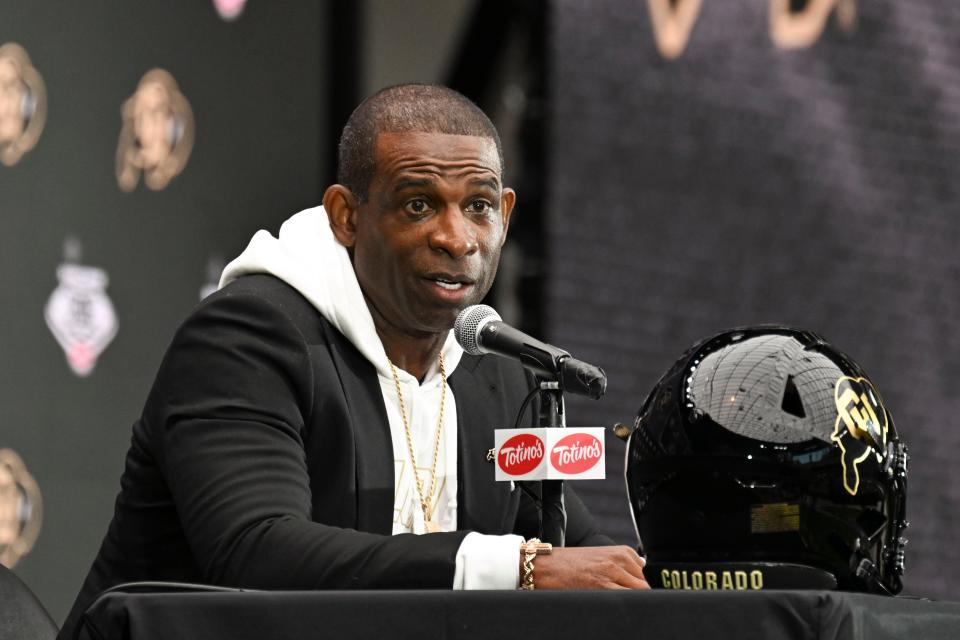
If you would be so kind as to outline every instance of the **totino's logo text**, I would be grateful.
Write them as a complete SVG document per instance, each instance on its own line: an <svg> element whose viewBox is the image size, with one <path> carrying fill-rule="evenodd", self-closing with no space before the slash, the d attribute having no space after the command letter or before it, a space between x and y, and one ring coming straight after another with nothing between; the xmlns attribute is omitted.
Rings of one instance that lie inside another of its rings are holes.
<svg viewBox="0 0 960 640"><path fill-rule="evenodd" d="M544 445L542 440L533 434L519 434L505 442L498 452L498 464L502 471L510 475L522 475L530 472L540 464L544 456Z"/></svg>
<svg viewBox="0 0 960 640"><path fill-rule="evenodd" d="M590 469L598 463L603 453L600 441L594 436L584 433L576 433L563 438L554 446L551 452L551 464L558 470L564 473L573 474L582 473Z"/></svg>

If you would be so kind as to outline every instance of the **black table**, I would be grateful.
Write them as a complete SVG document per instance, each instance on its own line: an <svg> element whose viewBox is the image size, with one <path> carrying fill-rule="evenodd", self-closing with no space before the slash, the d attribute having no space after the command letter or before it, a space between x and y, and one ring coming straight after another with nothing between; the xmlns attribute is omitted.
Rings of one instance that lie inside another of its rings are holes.
<svg viewBox="0 0 960 640"><path fill-rule="evenodd" d="M88 640L232 639L263 638L356 638L381 640L385 638L512 640L630 638L707 640L712 638L825 640L834 638L874 640L892 638L928 640L960 638L960 604L954 603L820 591L699 592L683 591L627 592L584 592L316 591L312 592L149 593L114 592L102 596L88 611L79 637Z"/></svg>

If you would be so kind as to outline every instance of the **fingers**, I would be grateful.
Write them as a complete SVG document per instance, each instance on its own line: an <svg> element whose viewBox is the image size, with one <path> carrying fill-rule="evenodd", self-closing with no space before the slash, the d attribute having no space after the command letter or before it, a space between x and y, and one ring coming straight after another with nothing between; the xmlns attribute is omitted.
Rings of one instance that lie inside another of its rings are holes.
<svg viewBox="0 0 960 640"><path fill-rule="evenodd" d="M620 567L621 573L617 576L616 583L619 587L630 589L651 589L642 573L642 569L639 564L631 562Z"/></svg>
<svg viewBox="0 0 960 640"><path fill-rule="evenodd" d="M621 583L628 588L635 589L650 589L650 587L646 580L643 576L637 576L624 570L624 576L621 581Z"/></svg>
<svg viewBox="0 0 960 640"><path fill-rule="evenodd" d="M643 570L645 562L634 550L626 546L607 547L557 548L552 555L537 557L535 567L535 580L537 589L649 589L650 587L644 576Z"/></svg>
<svg viewBox="0 0 960 640"><path fill-rule="evenodd" d="M645 561L632 548L626 547L621 547L623 556L621 566L628 573L635 578L645 583L646 582L643 570L645 566Z"/></svg>
<svg viewBox="0 0 960 640"><path fill-rule="evenodd" d="M630 589L650 589L643 572L645 562L631 547L623 546L606 548L605 551L609 554L607 559L611 562L608 577L610 581L607 588Z"/></svg>
<svg viewBox="0 0 960 640"><path fill-rule="evenodd" d="M616 581L612 581L602 585L602 589L613 590L649 590L651 587L645 580L636 578L636 577L624 571L620 576L617 577Z"/></svg>

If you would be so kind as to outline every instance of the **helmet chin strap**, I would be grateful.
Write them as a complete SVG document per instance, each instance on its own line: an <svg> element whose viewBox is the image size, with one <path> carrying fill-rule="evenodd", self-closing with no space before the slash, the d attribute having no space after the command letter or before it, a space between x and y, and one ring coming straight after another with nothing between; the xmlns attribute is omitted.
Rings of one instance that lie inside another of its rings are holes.
<svg viewBox="0 0 960 640"><path fill-rule="evenodd" d="M900 497L897 512L894 518L894 527L893 542L885 555L885 561L888 566L888 571L898 593L902 587L901 576L903 575L905 566L905 550L908 540L902 535L909 525L906 516L907 465L909 457L906 445L898 439L892 441L888 444L890 464L886 471L892 478L899 489L897 493Z"/></svg>
<svg viewBox="0 0 960 640"><path fill-rule="evenodd" d="M862 558L855 571L855 576L863 582L867 592L875 592L880 591L892 596L897 593L887 588L875 564L868 558ZM895 579L899 583L899 576Z"/></svg>
<svg viewBox="0 0 960 640"><path fill-rule="evenodd" d="M901 496L896 507L896 514L892 514L893 530L892 541L888 548L884 550L882 561L885 567L886 581L874 562L866 557L860 557L855 570L855 576L862 581L869 591L878 591L895 596L902 588L901 576L904 572L906 539L902 535L909 525L905 517L907 508L905 503L908 455L907 448L900 440L894 440L888 443L887 463L884 469L886 473L901 490L897 494ZM857 549L855 556L860 553Z"/></svg>

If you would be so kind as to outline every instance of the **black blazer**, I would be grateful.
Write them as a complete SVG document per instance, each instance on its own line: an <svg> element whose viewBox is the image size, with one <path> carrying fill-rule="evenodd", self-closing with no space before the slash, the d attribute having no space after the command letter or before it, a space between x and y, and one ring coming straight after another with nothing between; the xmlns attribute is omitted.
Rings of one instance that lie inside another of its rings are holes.
<svg viewBox="0 0 960 640"><path fill-rule="evenodd" d="M178 330L162 363L141 418L135 423L113 521L60 637L71 637L78 618L100 591L123 582L146 580L193 582L253 588L300 589L329 588L450 588L454 579L456 553L467 532L536 534L536 509L523 492L494 481L494 466L485 459L496 428L510 427L533 381L520 366L501 358L464 355L448 382L456 398L458 429L458 532L391 536L394 495L394 468L389 424L374 367L294 289L270 275L244 276L206 299ZM579 500L567 490L568 545L608 544Z"/></svg>

